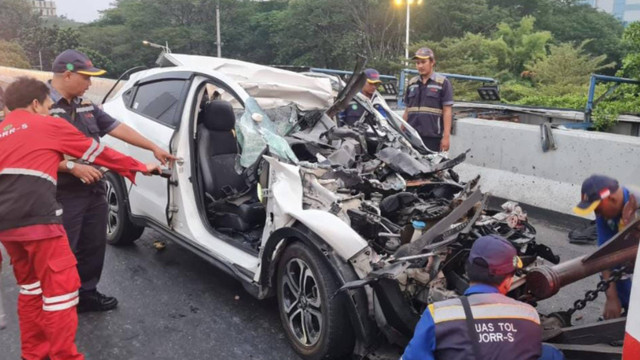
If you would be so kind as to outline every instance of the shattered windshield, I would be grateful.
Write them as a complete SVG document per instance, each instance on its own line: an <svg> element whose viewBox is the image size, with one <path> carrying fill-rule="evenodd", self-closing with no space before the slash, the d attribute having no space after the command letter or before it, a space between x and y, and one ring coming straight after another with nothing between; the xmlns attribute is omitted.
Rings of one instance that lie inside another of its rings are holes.
<svg viewBox="0 0 640 360"><path fill-rule="evenodd" d="M279 158L283 161L297 163L298 159L285 139L279 135L279 126L286 126L286 125L274 123L262 108L258 104L254 98L250 97L245 101L245 111L236 125L236 130L238 134L238 140L242 150L240 161L241 167L248 167L254 164L267 148L270 154Z"/></svg>

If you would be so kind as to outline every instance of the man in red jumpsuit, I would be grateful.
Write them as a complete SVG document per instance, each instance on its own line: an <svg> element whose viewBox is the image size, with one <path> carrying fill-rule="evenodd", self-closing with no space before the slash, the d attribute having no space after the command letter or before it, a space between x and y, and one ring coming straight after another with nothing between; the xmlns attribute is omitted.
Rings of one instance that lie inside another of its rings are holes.
<svg viewBox="0 0 640 360"><path fill-rule="evenodd" d="M5 93L5 103L11 112L0 125L0 239L12 260L14 273L20 289L18 308L22 346L22 358L26 360L38 359L65 360L83 359L74 342L78 323L76 308L80 281L76 265L76 259L71 250L62 223L62 207L56 202L56 189L58 166L65 154L104 166L133 181L137 172L147 173L159 171L158 165L146 165L106 147L87 137L64 119L48 116L52 102L49 96L49 88L42 82L29 78L20 78L9 85Z"/></svg>

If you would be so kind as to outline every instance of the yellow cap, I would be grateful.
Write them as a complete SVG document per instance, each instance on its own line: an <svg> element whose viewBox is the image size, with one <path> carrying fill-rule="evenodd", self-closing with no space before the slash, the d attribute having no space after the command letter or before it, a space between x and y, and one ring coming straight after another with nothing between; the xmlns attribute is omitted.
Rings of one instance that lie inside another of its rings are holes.
<svg viewBox="0 0 640 360"><path fill-rule="evenodd" d="M585 208L577 206L573 208L574 213L575 213L581 216L587 216L594 212L601 202L601 200L597 200L593 202L589 205L589 206Z"/></svg>

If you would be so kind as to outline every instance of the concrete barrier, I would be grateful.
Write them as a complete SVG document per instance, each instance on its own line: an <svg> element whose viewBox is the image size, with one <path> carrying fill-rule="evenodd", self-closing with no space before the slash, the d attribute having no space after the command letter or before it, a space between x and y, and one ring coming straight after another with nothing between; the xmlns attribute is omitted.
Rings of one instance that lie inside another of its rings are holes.
<svg viewBox="0 0 640 360"><path fill-rule="evenodd" d="M32 77L44 82L49 81L52 77L52 73L40 71L20 69L0 66L0 85L4 88L17 77L24 76ZM92 85L86 93L84 97L97 104L101 103L104 96L111 88L115 84L115 80L98 77L92 77ZM116 93L119 88L125 83L121 82L118 86L112 93L112 95Z"/></svg>
<svg viewBox="0 0 640 360"><path fill-rule="evenodd" d="M557 145L557 150L542 152L540 126L465 118L456 121L455 133L452 137L452 147L450 152L452 156L471 148L467 161L456 168L463 179L469 179L477 174L482 176L480 184L483 190L500 197L567 214L572 214L572 208L579 201L581 184L584 179L594 173L606 174L618 179L622 184L637 188L640 183L640 138L636 137L605 133L554 129L553 136Z"/></svg>

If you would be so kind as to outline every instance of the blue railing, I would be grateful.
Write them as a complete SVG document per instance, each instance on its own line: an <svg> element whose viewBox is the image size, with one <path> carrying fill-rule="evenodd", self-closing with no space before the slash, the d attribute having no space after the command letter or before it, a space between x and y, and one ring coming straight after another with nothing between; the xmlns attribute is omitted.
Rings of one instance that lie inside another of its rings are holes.
<svg viewBox="0 0 640 360"><path fill-rule="evenodd" d="M584 117L585 123L590 124L591 122L591 117L594 109L597 104L612 93L620 84L640 84L640 81L631 79L611 76L592 74L590 80L589 90L587 104L585 110ZM598 82L612 82L616 84L610 88L601 96L598 99L594 100L596 86Z"/></svg>
<svg viewBox="0 0 640 360"><path fill-rule="evenodd" d="M593 111L597 104L608 96L621 84L633 84L640 85L640 81L631 79L604 75L592 74L590 80L588 99L584 113L584 123L576 123L564 124L568 127L577 128L588 128L592 126L591 118ZM403 69L400 74L400 78L397 84L397 105L400 110L404 108L403 100L408 75L416 75L419 73L414 69ZM467 75L444 73L438 73L450 79L454 79L468 81L474 81L492 84L496 84L499 82L493 78ZM352 71L338 70L322 68L309 68L309 71L313 72L344 76L352 75ZM608 89L606 93L595 100L595 91L597 83L605 83L611 82L616 84ZM381 79L387 82L396 83L397 77L389 75L380 75Z"/></svg>
<svg viewBox="0 0 640 360"><path fill-rule="evenodd" d="M336 75L352 75L353 71L338 70L322 68L310 68L309 71L313 72L329 74ZM380 79L382 80L393 81L397 81L397 78L395 76L387 75L380 75Z"/></svg>
<svg viewBox="0 0 640 360"><path fill-rule="evenodd" d="M394 90L397 91L397 106L400 110L404 108L403 97L406 86L407 75L416 75L419 73L414 69L403 69L400 74L400 81L397 77L389 75L380 75L380 79L387 84L393 84L394 88L393 91L389 91L388 96L396 97ZM484 77L467 75L444 73L438 73L445 76L450 79L454 79L468 81L474 81L492 84L497 84L498 81L489 77ZM342 76L348 76L352 75L352 71L340 70L321 68L307 68L307 71Z"/></svg>

